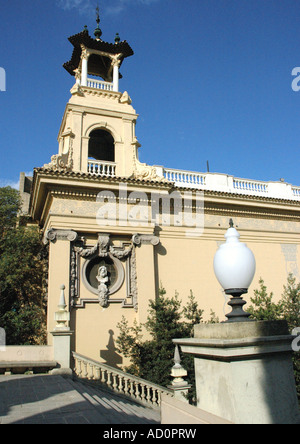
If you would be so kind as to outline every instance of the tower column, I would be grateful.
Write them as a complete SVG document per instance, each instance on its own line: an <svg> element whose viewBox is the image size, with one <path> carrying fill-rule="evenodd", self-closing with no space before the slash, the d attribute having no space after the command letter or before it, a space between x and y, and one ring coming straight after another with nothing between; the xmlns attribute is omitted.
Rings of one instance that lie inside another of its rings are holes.
<svg viewBox="0 0 300 444"><path fill-rule="evenodd" d="M87 49L86 49L84 45L82 45L82 53L81 57L82 61L81 74L81 86L87 86L88 67L88 63L89 53Z"/></svg>
<svg viewBox="0 0 300 444"><path fill-rule="evenodd" d="M113 67L113 91L115 92L119 92L119 65L117 62Z"/></svg>
<svg viewBox="0 0 300 444"><path fill-rule="evenodd" d="M81 81L81 85L83 86L87 86L87 82L88 66L88 60L87 58L82 60L82 66Z"/></svg>

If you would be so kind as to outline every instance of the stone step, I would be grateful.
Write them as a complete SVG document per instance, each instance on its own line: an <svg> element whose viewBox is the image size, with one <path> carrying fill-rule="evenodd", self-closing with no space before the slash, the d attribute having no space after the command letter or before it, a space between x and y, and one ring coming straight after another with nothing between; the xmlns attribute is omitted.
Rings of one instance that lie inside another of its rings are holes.
<svg viewBox="0 0 300 444"><path fill-rule="evenodd" d="M22 375L0 376L0 424L160 424L160 412L140 405L124 397L116 395L100 388L95 388L79 381L56 375Z"/></svg>
<svg viewBox="0 0 300 444"><path fill-rule="evenodd" d="M160 412L140 405L131 400L126 398L102 389L99 387L93 386L77 380L74 381L70 380L70 382L77 391L96 408L104 408L108 410L112 410L122 416L126 415L134 417L137 421L145 421L145 423L160 423Z"/></svg>

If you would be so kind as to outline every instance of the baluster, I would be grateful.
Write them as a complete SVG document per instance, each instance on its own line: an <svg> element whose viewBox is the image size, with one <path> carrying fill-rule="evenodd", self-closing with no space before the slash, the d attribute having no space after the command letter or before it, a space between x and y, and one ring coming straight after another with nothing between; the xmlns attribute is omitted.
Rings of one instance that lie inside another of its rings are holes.
<svg viewBox="0 0 300 444"><path fill-rule="evenodd" d="M128 378L125 378L125 382L124 393L127 394L128 394L129 390L128 382Z"/></svg>
<svg viewBox="0 0 300 444"><path fill-rule="evenodd" d="M74 368L75 374L78 374L78 360L75 356L74 358Z"/></svg>
<svg viewBox="0 0 300 444"><path fill-rule="evenodd" d="M88 377L88 372L87 365L88 365L86 361L84 361L84 372L83 377L87 379Z"/></svg>
<svg viewBox="0 0 300 444"><path fill-rule="evenodd" d="M151 403L151 389L148 385L147 388L147 397L146 399L148 403Z"/></svg>
<svg viewBox="0 0 300 444"><path fill-rule="evenodd" d="M141 400L144 401L145 399L145 384L141 384Z"/></svg>
<svg viewBox="0 0 300 444"><path fill-rule="evenodd" d="M159 390L157 390L157 392L158 398L157 396L158 400L157 398L157 403L160 408L161 404L161 396L162 392Z"/></svg>
<svg viewBox="0 0 300 444"><path fill-rule="evenodd" d="M111 378L112 372L108 371L107 372L107 384L109 388L112 384Z"/></svg>
<svg viewBox="0 0 300 444"><path fill-rule="evenodd" d="M106 370L102 369L101 370L101 383L105 384L106 382Z"/></svg>
<svg viewBox="0 0 300 444"><path fill-rule="evenodd" d="M153 389L153 391L152 404L156 404L157 402L156 391L157 393L156 389Z"/></svg>
<svg viewBox="0 0 300 444"><path fill-rule="evenodd" d="M139 383L137 382L135 382L135 393L134 395L137 400L140 396L139 393Z"/></svg>
<svg viewBox="0 0 300 444"><path fill-rule="evenodd" d="M134 389L133 382L134 381L130 380L130 396L133 397L134 397Z"/></svg>
<svg viewBox="0 0 300 444"><path fill-rule="evenodd" d="M114 372L113 374L113 388L116 392L117 390L118 385L117 382L117 376Z"/></svg>
<svg viewBox="0 0 300 444"><path fill-rule="evenodd" d="M79 358L78 362L79 364L79 371L78 376L81 377L83 372L82 367L82 362Z"/></svg>
<svg viewBox="0 0 300 444"><path fill-rule="evenodd" d="M95 366L95 370L96 374L94 379L96 380L100 380L100 371L101 373L100 367L96 366Z"/></svg>
<svg viewBox="0 0 300 444"><path fill-rule="evenodd" d="M94 365L90 364L90 370L88 379L90 380L94 380Z"/></svg>
<svg viewBox="0 0 300 444"><path fill-rule="evenodd" d="M118 391L121 393L123 393L123 384L124 378L123 376L119 376L119 382Z"/></svg>

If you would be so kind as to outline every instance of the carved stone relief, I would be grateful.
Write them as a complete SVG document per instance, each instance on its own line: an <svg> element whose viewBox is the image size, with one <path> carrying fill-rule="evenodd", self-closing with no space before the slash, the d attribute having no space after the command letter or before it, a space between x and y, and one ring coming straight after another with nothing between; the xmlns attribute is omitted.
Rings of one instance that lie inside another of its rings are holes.
<svg viewBox="0 0 300 444"><path fill-rule="evenodd" d="M51 158L51 162L43 166L44 169L52 171L65 172L69 172L73 170L73 140L75 136L70 129L65 135L63 139L63 143L68 145L66 151L61 154L53 155Z"/></svg>
<svg viewBox="0 0 300 444"><path fill-rule="evenodd" d="M108 271L106 266L100 266L98 272L97 276L97 280L99 284L98 287L98 291L99 303L101 307L106 308L108 305L109 288L108 287L109 282Z"/></svg>
<svg viewBox="0 0 300 444"><path fill-rule="evenodd" d="M138 304L135 251L135 248L132 242L126 242L121 244L121 246L114 246L110 239L110 235L105 233L99 233L97 242L94 246L86 247L82 242L73 244L71 254L71 267L70 271L71 287L71 306L83 309L86 303L99 302L101 306L105 308L112 303L122 303L122 307L138 309ZM125 278L125 271L122 262L124 262L126 270L127 290L127 299L115 299L111 297L120 289L124 282ZM80 279L91 293L98 296L98 301L94 298L86 299L80 297L79 290L80 286L79 283ZM89 280L89 269L92 267L98 267L98 273L96 278L98 282L97 286L91 284ZM107 274L107 266L114 267L114 282L109 282L104 275L105 269ZM85 259L80 273L79 269L80 258Z"/></svg>

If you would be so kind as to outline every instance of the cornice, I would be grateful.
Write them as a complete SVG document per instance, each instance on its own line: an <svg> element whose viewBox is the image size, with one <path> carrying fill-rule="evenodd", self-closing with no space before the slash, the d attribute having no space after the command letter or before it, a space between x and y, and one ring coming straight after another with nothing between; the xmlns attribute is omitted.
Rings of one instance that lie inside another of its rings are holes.
<svg viewBox="0 0 300 444"><path fill-rule="evenodd" d="M300 210L300 200L293 200L277 198L272 198L264 196L258 196L239 193L229 193L222 191L217 191L202 189L203 190L185 187L179 187L173 186L174 190L184 192L204 192L204 196L220 197L219 198L223 197L228 199L229 198L236 200L240 200L244 203L244 201L258 203L256 202L268 203L272 203L290 205L298 206Z"/></svg>
<svg viewBox="0 0 300 444"><path fill-rule="evenodd" d="M137 185L143 187L148 187L155 188L164 189L168 190L172 188L172 183L164 181L146 180L137 179L129 177L100 177L89 173L75 172L54 171L42 168L35 168L33 173L41 178L45 177L49 178L50 177L58 179L69 179L74 180L74 184L77 181L86 181L86 187L88 188L89 184L115 184L117 185L122 183L132 185Z"/></svg>
<svg viewBox="0 0 300 444"><path fill-rule="evenodd" d="M124 184L128 185L127 190L129 194L133 190L137 189L149 195L151 200L151 193L161 193L167 195L173 191L183 192L184 191L195 192L199 190L185 189L174 187L172 183L121 177L109 178L100 177L86 173L74 172L62 172L46 170L42 168L34 169L34 174L32 191L30 203L31 215L39 215L38 220L45 221L51 207L51 203L54 197L65 199L81 200L86 201L95 201L99 192L104 189L118 192L120 185ZM221 192L204 191L204 213L220 216L266 219L273 219L294 222L300 222L300 202L243 195L238 195ZM39 198L41 208L37 211L38 199Z"/></svg>
<svg viewBox="0 0 300 444"><path fill-rule="evenodd" d="M230 199L236 202L237 205L238 201L243 206L247 203L255 204L260 203L286 205L296 207L298 207L300 212L300 201L271 198L263 196L253 196L245 194L241 194L229 193L217 191L205 190L177 187L171 182L151 180L144 180L127 177L100 177L92 174L80 172L69 172L53 171L42 168L35 168L34 172L38 173L40 177L45 176L50 177L71 179L80 180L87 180L91 183L97 183L102 184L107 183L112 184L127 183L131 185L148 186L161 189L162 188L171 191L188 192L192 193L203 192L205 197L212 197Z"/></svg>
<svg viewBox="0 0 300 444"><path fill-rule="evenodd" d="M131 105L128 105L120 102L120 96L112 96L113 92L98 90L91 88L86 87L89 93L88 96L107 98L115 101L115 108L112 108L112 104L106 105L109 107L106 107L102 104L105 102L99 102L99 106L95 106L95 104L90 105L85 103L84 104L80 103L69 102L66 107L66 111L78 112L82 114L92 114L110 117L130 116L130 119L136 120L139 116Z"/></svg>

